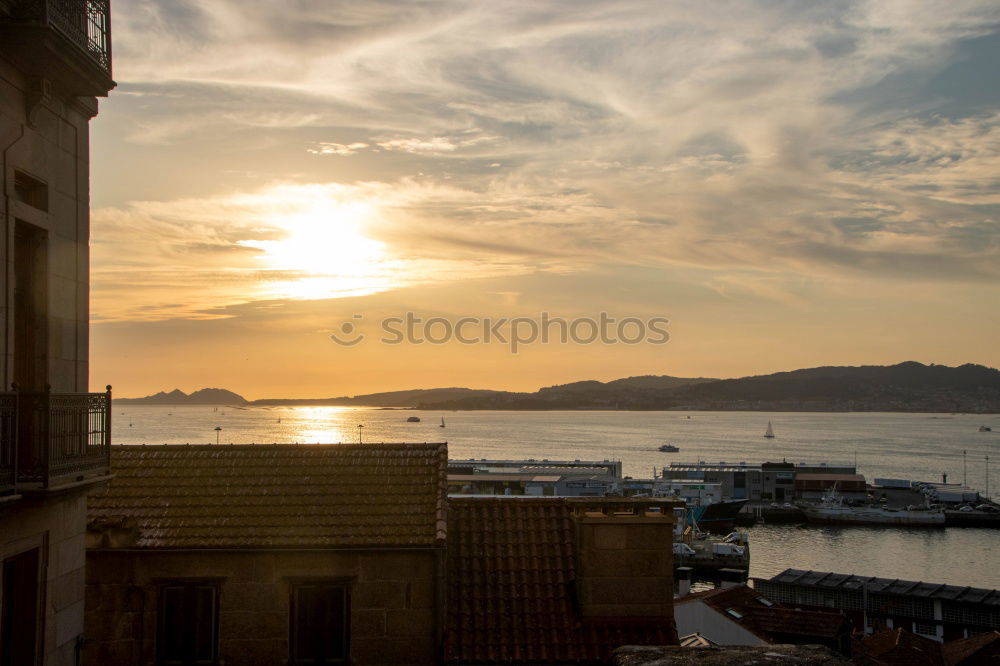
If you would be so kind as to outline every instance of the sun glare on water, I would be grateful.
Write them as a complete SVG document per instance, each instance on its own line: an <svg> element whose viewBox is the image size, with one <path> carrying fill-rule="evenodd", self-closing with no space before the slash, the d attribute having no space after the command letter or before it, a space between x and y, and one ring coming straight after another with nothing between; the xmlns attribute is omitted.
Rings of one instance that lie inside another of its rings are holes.
<svg viewBox="0 0 1000 666"><path fill-rule="evenodd" d="M275 277L264 284L265 297L302 299L306 300L370 294L391 288L394 284L393 275L398 272L398 263L392 260L383 243L365 235L364 230L377 214L376 204L367 201L344 202L329 198L320 198L307 201L273 220L274 225L284 231L283 237L275 240L244 240L240 244L262 250L261 261Z"/></svg>

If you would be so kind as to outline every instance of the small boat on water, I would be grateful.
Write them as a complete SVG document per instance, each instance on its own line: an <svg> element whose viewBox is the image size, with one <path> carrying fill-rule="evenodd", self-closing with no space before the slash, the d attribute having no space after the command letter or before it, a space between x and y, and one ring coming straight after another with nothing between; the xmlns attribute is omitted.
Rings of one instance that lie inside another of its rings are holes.
<svg viewBox="0 0 1000 666"><path fill-rule="evenodd" d="M765 433L763 436L765 438L774 438L775 436L772 424L769 419Z"/></svg>
<svg viewBox="0 0 1000 666"><path fill-rule="evenodd" d="M992 432L992 428L989 426L982 425L978 428L979 432Z"/></svg>
<svg viewBox="0 0 1000 666"><path fill-rule="evenodd" d="M866 525L891 525L936 527L945 525L945 514L942 510L911 506L904 509L898 509L876 506L853 507L846 504L835 487L825 493L819 504L799 503L798 507L802 510L809 522Z"/></svg>
<svg viewBox="0 0 1000 666"><path fill-rule="evenodd" d="M421 421L420 417L415 416L411 416L406 419L407 422L412 423L417 423Z"/></svg>
<svg viewBox="0 0 1000 666"><path fill-rule="evenodd" d="M671 444L663 444L657 449L661 452L679 452L679 447Z"/></svg>

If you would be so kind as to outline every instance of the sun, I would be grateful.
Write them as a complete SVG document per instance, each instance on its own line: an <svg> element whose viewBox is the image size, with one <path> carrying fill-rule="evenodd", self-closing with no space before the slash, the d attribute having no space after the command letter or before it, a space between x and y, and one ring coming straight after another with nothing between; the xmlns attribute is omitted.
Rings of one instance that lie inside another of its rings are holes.
<svg viewBox="0 0 1000 666"><path fill-rule="evenodd" d="M384 243L366 236L365 229L377 219L378 206L372 201L342 201L328 197L307 197L272 217L270 223L280 232L280 238L273 240L243 240L241 245L262 250L260 261L273 278L265 281L263 288L269 297L309 300L375 293L392 287L396 264L390 256Z"/></svg>

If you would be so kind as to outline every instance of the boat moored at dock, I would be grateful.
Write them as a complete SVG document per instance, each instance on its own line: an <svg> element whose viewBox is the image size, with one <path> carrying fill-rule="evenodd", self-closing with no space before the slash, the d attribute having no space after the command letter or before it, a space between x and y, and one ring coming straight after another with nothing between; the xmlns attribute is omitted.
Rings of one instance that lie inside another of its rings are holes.
<svg viewBox="0 0 1000 666"><path fill-rule="evenodd" d="M889 525L923 527L943 527L945 523L945 514L942 510L912 506L900 509L877 506L851 506L844 502L843 498L835 489L831 489L818 504L802 503L798 505L809 522L821 523L867 525Z"/></svg>

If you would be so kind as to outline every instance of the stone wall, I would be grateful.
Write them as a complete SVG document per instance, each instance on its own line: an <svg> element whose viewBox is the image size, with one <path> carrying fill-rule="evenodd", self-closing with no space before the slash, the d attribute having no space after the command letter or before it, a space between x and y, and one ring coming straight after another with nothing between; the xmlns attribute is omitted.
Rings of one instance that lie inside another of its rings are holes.
<svg viewBox="0 0 1000 666"><path fill-rule="evenodd" d="M0 297L0 380L5 391L13 380L13 328L12 305L13 244L15 220L21 220L46 232L47 256L48 327L46 351L47 381L55 392L88 391L89 296L89 121L98 108L94 97L62 98L58 89L45 101L33 108L29 122L26 94L32 84L21 71L0 57L0 156L3 180L0 189L0 266L4 272ZM14 174L18 169L47 185L48 210L44 211L17 200L14 195Z"/></svg>
<svg viewBox="0 0 1000 666"><path fill-rule="evenodd" d="M117 552L113 550L88 551L84 664L99 666L110 664L154 665L158 585L168 579L219 578L219 658L227 666L284 664L288 660L289 608L291 586L296 578L348 578L350 588L350 648L352 664L434 664L438 654L436 615L435 550L358 551L251 551Z"/></svg>
<svg viewBox="0 0 1000 666"><path fill-rule="evenodd" d="M86 498L81 488L74 492L10 501L0 505L0 560L33 548L40 548L41 579L44 583L40 608L45 613L41 639L44 666L73 666L76 662L77 641L83 635L84 617L84 601Z"/></svg>
<svg viewBox="0 0 1000 666"><path fill-rule="evenodd" d="M587 616L607 617L616 616L655 616L672 617L673 609L672 531L673 519L666 513L659 514L626 516L613 514L603 515L588 514L579 519L579 555L578 590L582 613Z"/></svg>

